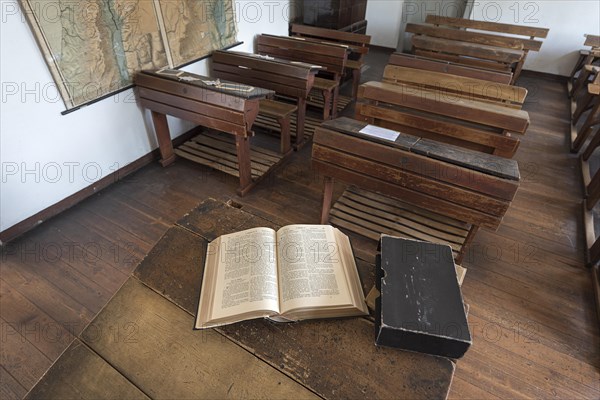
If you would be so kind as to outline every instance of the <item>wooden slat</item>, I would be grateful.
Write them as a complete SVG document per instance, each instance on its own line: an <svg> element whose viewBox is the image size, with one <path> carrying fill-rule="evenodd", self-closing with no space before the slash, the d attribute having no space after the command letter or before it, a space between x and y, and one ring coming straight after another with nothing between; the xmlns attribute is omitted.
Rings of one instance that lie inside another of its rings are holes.
<svg viewBox="0 0 600 400"><path fill-rule="evenodd" d="M523 104L527 95L527 89L505 84L493 83L488 81L458 76L440 72L428 71L424 71L419 69L402 67L394 65L387 65L384 71L383 81L388 81L392 83L406 83L435 89L450 93L458 93L463 94L468 98L480 99L479 98L494 100L503 106L503 102L511 102L506 104L515 103L521 105Z"/></svg>
<svg viewBox="0 0 600 400"><path fill-rule="evenodd" d="M206 132L199 135L175 149L175 153L181 157L218 170L234 176L239 177L239 170L236 146L232 137L210 132ZM256 180L261 178L270 171L282 161L284 157L278 153L256 146L251 145L250 154L251 177Z"/></svg>
<svg viewBox="0 0 600 400"><path fill-rule="evenodd" d="M151 110L165 115L169 115L196 123L197 124L209 128L226 131L232 134L243 136L247 135L247 129L245 125L240 125L221 120L217 120L209 116L195 113L196 112L189 111L166 104L142 98L139 102L142 106Z"/></svg>
<svg viewBox="0 0 600 400"><path fill-rule="evenodd" d="M377 125L387 128L437 140L446 143L457 145L471 150L495 154L501 157L512 158L521 142L516 138L463 125L455 121L443 121L412 113L407 110L400 110L389 107L379 107L358 103L356 107L356 117L374 118Z"/></svg>
<svg viewBox="0 0 600 400"><path fill-rule="evenodd" d="M584 43L585 46L591 46L592 48L596 48L600 47L600 36L596 35L587 34L585 35L586 39Z"/></svg>
<svg viewBox="0 0 600 400"><path fill-rule="evenodd" d="M153 398L211 398L240 397L263 398L267 397L290 398L315 398L311 392L261 361L212 330L193 331L193 316L142 284L136 278L130 278L82 335L82 340L131 382ZM119 327L117 341L110 327Z"/></svg>
<svg viewBox="0 0 600 400"><path fill-rule="evenodd" d="M435 228L431 226L431 220L410 212L410 205L393 198L351 187L344 192L333 207L331 214L331 222L344 228L367 237L373 240L379 240L381 233L450 245L456 255L460 251L466 238L468 230L463 228L459 235L455 234L457 228L452 225L437 224ZM429 213L428 217L436 217ZM458 220L453 224L461 224Z"/></svg>
<svg viewBox="0 0 600 400"><path fill-rule="evenodd" d="M513 74L512 68L510 64L498 62L490 60L480 59L468 56L464 57L459 54L448 54L436 51L416 48L414 52L416 55L422 57L435 58L452 63L465 65L470 67L489 70L494 72L509 73Z"/></svg>
<svg viewBox="0 0 600 400"><path fill-rule="evenodd" d="M259 58L259 55L252 54L233 51L228 51L218 50L212 53L213 68L215 64L234 66L233 67L243 66L257 73L263 73L267 79L278 79L268 75L269 74L280 77L284 77L287 79L278 81L300 88L306 87L306 82L311 74L311 69L307 66L282 62L275 60L269 60L265 58Z"/></svg>
<svg viewBox="0 0 600 400"><path fill-rule="evenodd" d="M431 51L442 52L458 55L484 59L508 64L520 61L523 56L523 50L518 50L508 49L500 47L470 43L453 40L442 39L424 36L420 35L412 36L412 43L415 48Z"/></svg>
<svg viewBox="0 0 600 400"><path fill-rule="evenodd" d="M497 177L498 173L506 174L511 163L506 164L495 158L486 157L477 162L466 163L476 154L468 154L473 152L462 152L463 156L456 154L455 160L447 160L439 161L427 154L425 158L420 155L403 152L400 159L398 151L386 145L375 143L365 143L364 139L343 134L332 129L325 129L330 125L323 125L320 129L314 144L349 152L360 148L361 155L366 158L438 180L480 191L489 195L511 201L516 193L516 184ZM483 173L474 169L477 164L482 164ZM515 177L515 173L507 174L511 179ZM493 165L493 161L499 163ZM449 150L449 146L444 146Z"/></svg>
<svg viewBox="0 0 600 400"><path fill-rule="evenodd" d="M268 99L260 100L260 106L259 113L265 115L271 116L277 118L286 118L297 112L298 108L296 105L294 105L277 101Z"/></svg>
<svg viewBox="0 0 600 400"><path fill-rule="evenodd" d="M508 72L491 71L453 63L434 58L430 58L404 53L394 53L390 56L389 65L396 65L404 67L412 68L445 73L473 78L506 84L510 84L512 77L512 73Z"/></svg>
<svg viewBox="0 0 600 400"><path fill-rule="evenodd" d="M313 149L313 158L350 170L360 170L366 175L376 178L384 176L389 183L404 187L413 191L436 197L440 192L444 194L444 199L482 212L497 215L503 215L506 211L509 204L504 201L497 200L473 191L466 191L460 187L446 184L441 181L433 180L414 174L406 173L403 168L395 167L347 154L348 153L314 144Z"/></svg>
<svg viewBox="0 0 600 400"><path fill-rule="evenodd" d="M371 177L354 170L345 169L333 164L327 163L313 158L313 165L322 175L335 178L337 180L363 188L366 190L372 191L396 198L401 198L419 207L426 209L435 213L443 214L469 223L474 225L483 226L496 231L503 218L476 211L464 206L446 201L436 196L430 196L415 192L405 188L388 182L381 179Z"/></svg>
<svg viewBox="0 0 600 400"><path fill-rule="evenodd" d="M215 106L196 100L184 98L167 93L154 90L142 87L138 87L139 98L165 104L198 114L213 118L231 122L237 125L245 125L245 117L243 113L221 107Z"/></svg>
<svg viewBox="0 0 600 400"><path fill-rule="evenodd" d="M80 341L76 339L32 390L27 395L27 399L146 399L150 399L115 369ZM120 331L121 334L127 335L127 332ZM121 331L126 328L120 326Z"/></svg>
<svg viewBox="0 0 600 400"><path fill-rule="evenodd" d="M287 59L300 61L313 64L326 66L328 72L342 75L347 57L347 49L338 46L299 40L293 38L287 37L268 35L259 35L257 39L258 52L264 54L275 55Z"/></svg>
<svg viewBox="0 0 600 400"><path fill-rule="evenodd" d="M546 38L550 29L544 28L540 28L528 26L502 23L472 20L460 18L448 17L430 14L426 17L425 22L431 24L451 26L462 28L469 28L478 30L491 31L503 33L542 38Z"/></svg>
<svg viewBox="0 0 600 400"><path fill-rule="evenodd" d="M359 99L367 99L432 112L462 120L466 120L504 129L518 133L524 133L529 125L529 116L527 112L508 108L475 100L455 99L451 101L445 98L434 91L426 89L416 89L409 86L400 84L392 84L372 81L361 85L359 89Z"/></svg>
<svg viewBox="0 0 600 400"><path fill-rule="evenodd" d="M162 79L156 76L140 73L135 76L135 84L140 87L144 87L158 91L170 93L182 97L194 100L200 99L205 103L240 111L245 111L245 101L241 98L223 93L216 92L212 90L190 85L183 82L178 82L166 79Z"/></svg>
<svg viewBox="0 0 600 400"><path fill-rule="evenodd" d="M370 44L371 36L349 32L345 32L333 29L329 29L312 26L297 24L292 24L291 29L291 34L298 34L306 36L315 37L349 43L364 45Z"/></svg>
<svg viewBox="0 0 600 400"><path fill-rule="evenodd" d="M406 32L453 40L468 42L520 50L522 49L534 51L539 51L542 45L541 41L508 36L497 35L442 27L429 24L413 23L406 24Z"/></svg>

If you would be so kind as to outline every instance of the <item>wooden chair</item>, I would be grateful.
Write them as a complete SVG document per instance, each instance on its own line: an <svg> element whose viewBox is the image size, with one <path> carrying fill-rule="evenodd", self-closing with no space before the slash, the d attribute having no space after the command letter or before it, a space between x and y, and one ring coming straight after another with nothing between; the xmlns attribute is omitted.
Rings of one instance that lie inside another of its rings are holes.
<svg viewBox="0 0 600 400"><path fill-rule="evenodd" d="M325 68L326 72L332 76L332 80L320 77L315 78L313 87L321 92L323 97L323 119L326 120L331 116L335 117L337 113L337 107L339 92L339 87L346 63L349 50L346 46L318 43L297 38L269 35L263 34L258 36L257 41L257 45L258 53L272 56L296 62L317 65Z"/></svg>
<svg viewBox="0 0 600 400"><path fill-rule="evenodd" d="M447 39L456 40L479 44L483 46L491 46L516 50L515 49L520 46L524 54L516 63L513 70L513 83L518 79L524 64L527 56L530 51L539 51L543 43L535 38L543 39L547 37L550 29L535 27L466 19L446 17L437 15L428 15L424 23L446 28L442 34L448 34ZM488 32L501 33L502 35L491 34ZM468 29L479 31L477 32L469 31ZM448 32L453 29L456 32Z"/></svg>
<svg viewBox="0 0 600 400"><path fill-rule="evenodd" d="M340 43L349 46L351 53L346 63L346 68L351 70L353 82L352 87L352 98L356 99L358 88L360 82L362 66L364 65L364 57L368 53L371 36L355 33L343 32L332 29L328 29L305 25L296 24L292 24L291 29L291 34L295 36Z"/></svg>
<svg viewBox="0 0 600 400"><path fill-rule="evenodd" d="M393 65L429 71L446 73L476 79L483 80L505 84L510 84L513 76L512 72L493 71L475 67L467 66L449 61L403 53L396 52L391 55L387 65Z"/></svg>
<svg viewBox="0 0 600 400"><path fill-rule="evenodd" d="M493 154L503 157L511 158L517 150L520 141L512 136L511 133L524 134L529 124L529 117L527 112L478 100L449 96L439 91L425 88L417 88L402 83L394 84L383 82L368 82L360 86L356 111L356 119L416 136L427 138L481 152Z"/></svg>
<svg viewBox="0 0 600 400"><path fill-rule="evenodd" d="M314 167L325 177L321 223L331 223L376 240L381 232L412 238L448 244L452 247L457 263L461 263L466 248L480 226L497 230L517 190L520 178L517 161L480 153L402 133L397 133L397 138L388 140L375 138L361 132L366 127L366 123L346 118L324 122L315 132L312 158ZM334 178L359 189L349 189L331 210Z"/></svg>

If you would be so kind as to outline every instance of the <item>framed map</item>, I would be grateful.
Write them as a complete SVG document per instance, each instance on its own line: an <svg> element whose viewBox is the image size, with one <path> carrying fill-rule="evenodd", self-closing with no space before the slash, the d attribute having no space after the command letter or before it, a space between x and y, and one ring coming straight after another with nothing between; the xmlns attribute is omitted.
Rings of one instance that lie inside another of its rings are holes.
<svg viewBox="0 0 600 400"><path fill-rule="evenodd" d="M93 101L130 86L136 72L140 70L166 67L175 68L191 62L210 54L213 50L227 47L236 43L236 27L233 0L21 0L22 7L67 108L72 109Z"/></svg>

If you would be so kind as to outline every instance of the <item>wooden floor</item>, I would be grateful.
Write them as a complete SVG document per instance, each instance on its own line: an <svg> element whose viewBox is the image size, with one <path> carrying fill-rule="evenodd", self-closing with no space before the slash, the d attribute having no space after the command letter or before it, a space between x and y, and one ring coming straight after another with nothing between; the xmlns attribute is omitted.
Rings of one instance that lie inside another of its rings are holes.
<svg viewBox="0 0 600 400"><path fill-rule="evenodd" d="M531 125L516 155L522 173L522 185L498 232L480 230L463 263L469 269L462 287L465 299L470 306L469 315L474 344L463 359L459 360L450 393L450 398L600 398L600 339L589 270L584 267L581 213L581 180L576 157L568 153L569 109L565 84L556 81L524 76L517 82L531 91L525 108L530 113ZM77 337L127 279L140 261L175 221L208 197L234 201L268 219L282 223L317 223L319 219L321 180L310 168L310 146L306 146L275 174L267 177L245 198L236 197L237 178L180 159L167 169L153 163L7 245L3 247L0 274L0 322L2 327L0 383L1 399L22 398L70 344L78 345ZM386 56L373 51L363 80L377 79ZM338 184L335 194L340 195L344 188Z"/></svg>

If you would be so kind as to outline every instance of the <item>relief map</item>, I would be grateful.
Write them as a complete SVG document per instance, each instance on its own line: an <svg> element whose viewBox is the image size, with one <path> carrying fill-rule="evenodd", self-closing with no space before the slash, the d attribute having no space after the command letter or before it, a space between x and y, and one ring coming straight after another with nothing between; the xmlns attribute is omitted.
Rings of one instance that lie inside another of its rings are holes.
<svg viewBox="0 0 600 400"><path fill-rule="evenodd" d="M216 49L220 49L236 43L236 27L233 0L21 0L21 4L67 108L74 108L131 85L136 72L143 69L174 68L206 56Z"/></svg>

